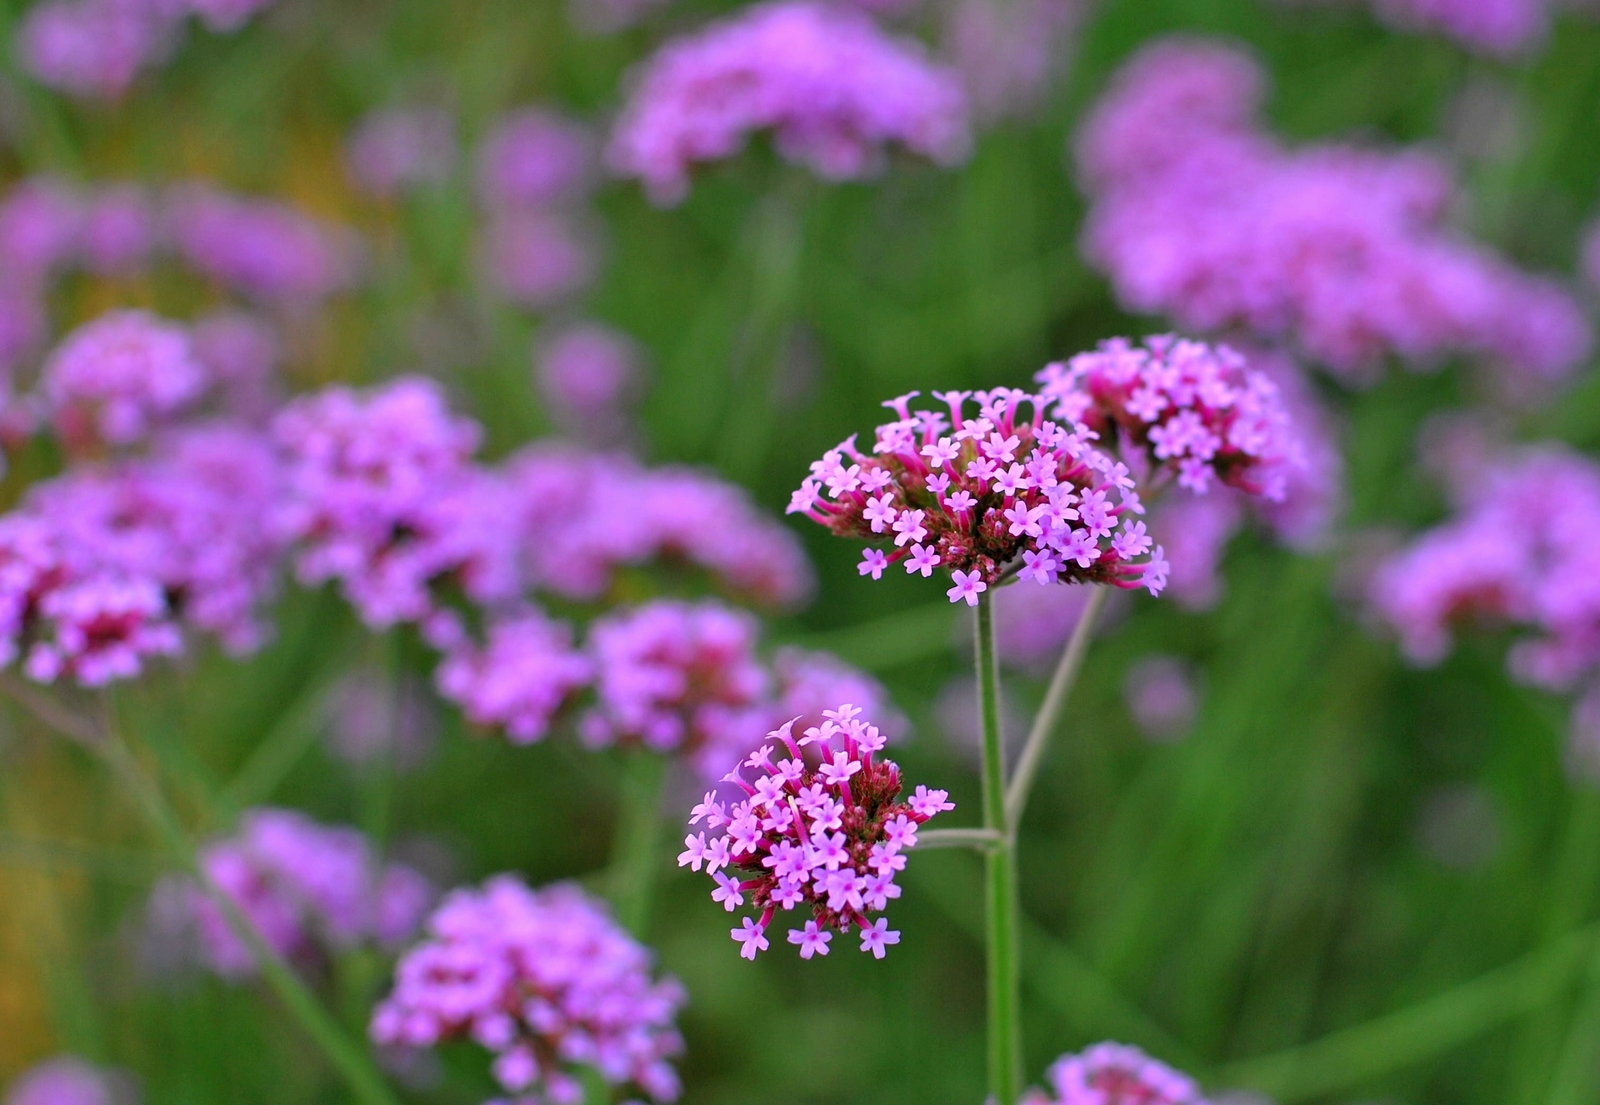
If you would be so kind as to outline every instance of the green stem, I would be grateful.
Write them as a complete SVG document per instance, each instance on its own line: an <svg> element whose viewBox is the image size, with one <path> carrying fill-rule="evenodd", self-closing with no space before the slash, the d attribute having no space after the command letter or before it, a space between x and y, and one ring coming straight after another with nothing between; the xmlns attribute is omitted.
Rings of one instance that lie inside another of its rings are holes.
<svg viewBox="0 0 1600 1105"><path fill-rule="evenodd" d="M1021 1084L1020 993L1017 955L1018 939L1015 837L1007 817L1002 734L998 699L999 681L992 606L988 592L979 596L976 623L976 657L983 739L982 782L984 827L999 833L1000 840L985 856L989 1089L997 1105L1015 1105Z"/></svg>
<svg viewBox="0 0 1600 1105"><path fill-rule="evenodd" d="M623 767L621 803L612 861L613 893L618 919L636 937L643 939L649 923L660 856L663 821L661 814L662 789L665 777L665 758L645 750L629 753Z"/></svg>
<svg viewBox="0 0 1600 1105"><path fill-rule="evenodd" d="M1597 1087L1596 1059L1600 1046L1600 940L1596 940L1590 955L1582 995L1574 1014L1556 1066L1552 1085L1546 1100L1549 1105L1579 1105L1594 1101Z"/></svg>
<svg viewBox="0 0 1600 1105"><path fill-rule="evenodd" d="M320 1049L346 1083L354 1099L364 1105L399 1105L395 1097L365 1056L277 952L270 947L232 899L211 880L199 861L198 846L189 836L157 784L123 742L108 707L105 723L99 726L76 718L30 690L9 686L14 698L51 726L95 753L123 786L178 865L191 876L222 913L231 930L245 944L265 981Z"/></svg>

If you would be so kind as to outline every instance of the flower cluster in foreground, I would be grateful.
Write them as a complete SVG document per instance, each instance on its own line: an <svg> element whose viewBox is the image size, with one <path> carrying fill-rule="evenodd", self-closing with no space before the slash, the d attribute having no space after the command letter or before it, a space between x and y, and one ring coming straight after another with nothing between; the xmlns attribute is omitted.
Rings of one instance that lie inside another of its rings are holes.
<svg viewBox="0 0 1600 1105"><path fill-rule="evenodd" d="M1146 47L1124 66L1077 136L1077 160L1090 203L1083 243L1086 256L1108 273L1121 303L1135 312L1170 315L1188 330L1244 330L1264 340L1286 342L1349 382L1367 380L1390 354L1424 369L1461 353L1509 370L1518 382L1557 380L1581 364L1591 344L1591 327L1575 299L1555 282L1531 276L1443 225L1457 189L1444 166L1428 156L1331 144L1290 151L1260 128L1263 71L1239 50L1201 41L1169 40Z"/></svg>
<svg viewBox="0 0 1600 1105"><path fill-rule="evenodd" d="M778 153L829 180L857 179L874 171L884 159L884 146L893 142L942 164L961 160L969 146L965 97L957 75L928 61L912 41L888 38L865 13L805 0L778 0L749 8L694 35L669 42L647 65L611 139L608 158L615 171L641 179L650 198L661 204L677 204L688 194L692 164L737 154L752 133L771 129Z"/></svg>
<svg viewBox="0 0 1600 1105"><path fill-rule="evenodd" d="M892 565L904 562L908 572L930 577L936 568L951 572L950 600L976 605L980 594L1012 573L1039 583L1083 582L1162 591L1168 569L1162 549L1154 545L1137 516L1144 510L1128 467L1093 444L1098 435L1083 423L1063 425L1044 416L1053 399L1004 388L991 391L933 393L949 411L909 409L916 392L885 403L899 418L878 427L873 453L861 453L852 437L826 453L792 497L789 512L802 512L837 535L892 543L889 551L867 548L858 571L877 579ZM978 403L978 417L968 417L968 400Z"/></svg>
<svg viewBox="0 0 1600 1105"><path fill-rule="evenodd" d="M718 886L711 896L731 913L748 902L759 918L744 917L731 934L749 960L770 945L765 933L777 910L808 906L811 917L787 934L803 959L828 953L833 934L859 929L861 950L880 958L901 936L883 917L870 918L902 893L893 876L906 865L902 851L916 845L918 828L940 812L954 808L945 791L919 786L907 800L898 800L902 788L899 768L890 760L873 758L887 743L878 727L862 719L856 706L846 704L824 711L822 721L795 739L791 721L770 734L772 743L765 743L722 780L744 792L731 806L709 791L691 815L691 827L704 820L706 829L688 835L677 863L699 872L702 866Z"/></svg>
<svg viewBox="0 0 1600 1105"><path fill-rule="evenodd" d="M1146 1055L1137 1047L1104 1041L1085 1049L1082 1053L1063 1055L1050 1069L1047 1076L1051 1089L1049 1093L1034 1091L1024 1097L1023 1105L1206 1105L1198 1086L1191 1078Z"/></svg>
<svg viewBox="0 0 1600 1105"><path fill-rule="evenodd" d="M272 949L291 959L304 959L319 953L345 950L365 941L391 948L412 937L436 893L427 879L405 864L377 862L364 835L353 829L320 825L294 810L259 808L244 814L237 835L208 845L200 854L200 865L210 882L227 896ZM232 929L219 906L199 888L185 882L181 886L196 926L202 958L214 971L231 978L254 972L255 958Z"/></svg>
<svg viewBox="0 0 1600 1105"><path fill-rule="evenodd" d="M482 888L453 890L428 921L428 938L403 956L396 969L394 990L375 1010L369 1031L375 1043L419 1049L466 1037L495 1053L493 1076L521 1104L575 1105L585 1099L578 1071L592 1068L610 1087L635 1087L654 1102L671 1102L679 1096L679 1080L668 1059L683 1048L673 1022L687 995L673 978L652 979L652 954L615 923L606 907L573 885L561 884L534 891L512 875L490 879Z"/></svg>

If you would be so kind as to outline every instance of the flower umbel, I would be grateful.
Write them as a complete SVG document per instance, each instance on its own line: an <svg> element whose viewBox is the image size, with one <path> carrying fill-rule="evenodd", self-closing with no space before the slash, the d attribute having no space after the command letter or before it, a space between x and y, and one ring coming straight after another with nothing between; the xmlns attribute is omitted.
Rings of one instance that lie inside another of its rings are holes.
<svg viewBox="0 0 1600 1105"><path fill-rule="evenodd" d="M902 802L900 770L891 760L873 758L885 745L885 736L850 703L823 712L823 721L795 739L792 721L770 734L772 743L763 744L723 780L740 788L744 796L729 806L710 791L692 812L690 826L705 822L705 829L688 835L677 863L699 872L702 866L718 886L711 896L730 913L748 903L759 919L744 917L731 934L748 960L770 945L765 933L777 910L809 906L812 918L788 934L802 958L828 954L832 934L859 930L861 950L882 959L887 945L898 943L900 932L888 929L886 918L869 918L902 893L893 876L906 865L903 850L916 845L918 828L939 812L954 808L945 791L920 787Z"/></svg>
<svg viewBox="0 0 1600 1105"><path fill-rule="evenodd" d="M950 411L909 409L916 392L885 403L900 417L878 428L873 453L861 453L852 437L826 453L790 500L789 513L801 512L839 535L893 543L886 549L868 548L857 570L876 579L892 565L904 562L907 571L930 577L935 567L951 572L950 600L976 605L982 592L1014 575L1044 584L1056 582L1099 583L1160 593L1167 576L1166 558L1134 517L1144 510L1128 467L1093 445L1098 435L1084 423L1061 424L1044 417L1046 397L1003 388L990 391L933 393ZM978 418L968 417L968 399L979 404Z"/></svg>

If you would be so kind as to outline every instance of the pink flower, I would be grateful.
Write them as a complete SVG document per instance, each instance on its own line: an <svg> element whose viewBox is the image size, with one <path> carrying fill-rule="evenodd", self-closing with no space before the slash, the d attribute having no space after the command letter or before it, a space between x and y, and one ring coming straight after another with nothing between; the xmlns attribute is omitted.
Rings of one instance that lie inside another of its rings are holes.
<svg viewBox="0 0 1600 1105"><path fill-rule="evenodd" d="M951 805L945 792L920 787L908 804L897 801L901 786L899 768L891 761L874 758L885 742L883 734L849 704L826 710L798 742L791 736L795 723L789 721L769 734L769 741L722 780L743 795L730 806L708 797L697 809L697 815L714 810L716 825L708 818L707 841L691 836L678 865L698 867L703 858L719 887L712 897L734 909L748 899L760 918L744 917L732 934L747 959L769 946L763 935L777 910L809 904L813 916L802 930L790 930L788 941L799 946L802 959L826 953L831 933L862 929L862 949L882 959L886 945L897 943L900 933L888 930L886 920L867 917L900 895L891 875L905 864L901 851L915 845L917 827ZM729 869L725 874L708 860L720 840Z"/></svg>
<svg viewBox="0 0 1600 1105"><path fill-rule="evenodd" d="M950 412L909 409L916 392L886 403L899 418L878 428L873 453L861 452L853 437L823 455L792 499L790 513L803 513L838 535L873 541L892 536L892 551L868 548L857 571L877 579L888 566L911 557L908 572L939 566L952 572L949 600L977 605L979 594L1025 570L1036 581L1089 582L1159 590L1159 575L1151 566L1165 559L1133 538L1133 516L1144 512L1127 468L1092 444L1098 434L1083 422L1060 423L1044 418L1045 397L998 388L992 392L934 394ZM979 416L971 418L967 402L976 398Z"/></svg>
<svg viewBox="0 0 1600 1105"><path fill-rule="evenodd" d="M688 194L692 164L734 156L755 131L772 129L779 154L830 180L858 179L877 170L891 141L944 165L963 159L968 149L966 103L956 76L926 60L914 44L884 36L866 14L803 0L778 0L751 7L692 36L671 41L646 65L612 137L607 156L614 171L641 179L651 199L666 206L679 202Z"/></svg>
<svg viewBox="0 0 1600 1105"><path fill-rule="evenodd" d="M477 151L476 172L479 199L489 210L500 211L515 208L545 208L580 197L590 182L594 140L584 126L555 112L537 106L517 110L500 118L485 136Z"/></svg>
<svg viewBox="0 0 1600 1105"><path fill-rule="evenodd" d="M112 311L70 333L50 357L42 371L40 385L50 416L69 448L90 449L100 444L126 446L142 440L161 422L194 403L205 389L208 374L196 357L187 330L141 310Z"/></svg>
<svg viewBox="0 0 1600 1105"><path fill-rule="evenodd" d="M346 142L345 155L347 173L357 186L375 196L392 197L420 186L438 184L448 179L454 170L458 153L454 119L448 111L438 108L415 107L379 109L364 116Z"/></svg>
<svg viewBox="0 0 1600 1105"><path fill-rule="evenodd" d="M441 695L460 704L468 718L476 724L502 729L513 744L531 744L544 738L556 714L594 678L594 662L572 647L570 627L531 610L489 622L485 647L462 641L448 652L434 676Z"/></svg>
<svg viewBox="0 0 1600 1105"><path fill-rule="evenodd" d="M1054 1095L1044 1105L1206 1105L1194 1081L1146 1055L1136 1047L1108 1042L1094 1045L1080 1054L1063 1056L1049 1069L1048 1076Z"/></svg>
<svg viewBox="0 0 1600 1105"><path fill-rule="evenodd" d="M652 978L652 954L617 925L604 904L569 883L532 891L516 876L500 875L478 888L455 889L428 920L428 938L405 954L396 967L393 992L374 1009L369 1032L375 1043L407 1047L432 1047L449 1040L473 1040L496 1055L491 1072L505 1090L550 1101L582 1100L581 1073L588 1069L619 1097L643 1097L662 1104L677 1100L681 1087L669 1059L683 1049L674 1020L687 995L672 977Z"/></svg>

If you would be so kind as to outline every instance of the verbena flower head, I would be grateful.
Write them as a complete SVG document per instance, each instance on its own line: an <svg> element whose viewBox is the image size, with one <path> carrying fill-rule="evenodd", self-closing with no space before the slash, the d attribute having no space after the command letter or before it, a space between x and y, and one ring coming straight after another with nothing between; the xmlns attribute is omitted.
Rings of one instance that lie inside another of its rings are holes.
<svg viewBox="0 0 1600 1105"><path fill-rule="evenodd" d="M280 385L275 373L283 358L282 343L276 329L262 317L245 311L222 309L200 317L192 326L191 337L196 358L205 366L220 408L231 417L254 423L263 422L280 404Z"/></svg>
<svg viewBox="0 0 1600 1105"><path fill-rule="evenodd" d="M933 393L948 409L910 410L913 393L885 403L899 418L878 427L872 453L862 453L852 437L826 453L792 497L789 511L803 513L836 534L885 544L868 548L857 571L876 579L897 564L926 578L937 570L950 573L949 599L976 606L982 593L1013 574L1039 583L1082 582L1161 591L1168 573L1163 551L1151 541L1137 517L1144 510L1128 468L1095 446L1096 433L1083 423L1063 425L1045 417L1047 399L1018 390L996 389L992 391ZM977 418L970 417L970 400L977 401Z"/></svg>
<svg viewBox="0 0 1600 1105"><path fill-rule="evenodd" d="M1217 482L1275 502L1285 499L1290 471L1304 464L1299 442L1276 385L1265 375L1249 370L1243 357L1229 348L1161 335L1135 345L1122 338L1102 342L1098 349L1046 367L1037 377L1045 397L1057 401L1052 414L1069 424L1085 424L1098 434L1103 447L1139 457L1138 469L1169 478L1199 495Z"/></svg>
<svg viewBox="0 0 1600 1105"><path fill-rule="evenodd" d="M813 575L803 550L793 533L759 510L744 490L701 471L678 467L645 468L627 456L537 445L517 453L506 465L506 478L518 507L517 540L533 587L567 598L589 600L603 598L621 568L659 562L688 564L708 572L733 597L770 607L787 608L799 605L813 590Z"/></svg>
<svg viewBox="0 0 1600 1105"><path fill-rule="evenodd" d="M437 609L435 587L456 582L471 596L485 601L507 598L516 588L497 481L470 463L480 432L472 421L452 415L438 386L421 377L401 377L367 393L336 386L288 405L274 420L273 431L285 464L286 493L278 508L278 523L285 538L298 545L296 568L301 581L312 584L336 579L364 620L375 627L424 620Z"/></svg>
<svg viewBox="0 0 1600 1105"><path fill-rule="evenodd" d="M573 646L571 627L532 610L490 621L485 645L480 646L464 640L448 652L434 676L441 695L459 704L473 723L503 731L514 744L528 744L544 739L556 714L595 677L595 662Z"/></svg>
<svg viewBox="0 0 1600 1105"><path fill-rule="evenodd" d="M4 1105L119 1105L128 1105L126 1079L102 1070L75 1056L61 1056L34 1065L23 1072L10 1086L4 1098Z"/></svg>
<svg viewBox="0 0 1600 1105"><path fill-rule="evenodd" d="M1457 189L1444 165L1425 155L1328 144L1291 151L1261 129L1259 109L1264 83L1259 66L1241 51L1201 41L1172 40L1146 47L1125 65L1076 138L1077 162L1091 201L1082 244L1089 259L1108 273L1122 305L1138 312L1168 314L1190 331L1241 331L1292 345L1348 382L1368 381L1387 355L1424 369L1457 355L1473 356L1522 379L1560 379L1582 362L1591 344L1591 328L1575 299L1556 283L1523 273L1496 255L1449 230L1444 221Z"/></svg>
<svg viewBox="0 0 1600 1105"><path fill-rule="evenodd" d="M245 430L222 426L191 429L163 442L154 456L102 468L87 466L34 486L18 508L0 519L0 663L20 660L27 676L43 682L67 677L88 686L137 675L146 657L178 652L184 626L216 635L227 648L238 653L257 646L267 633L259 609L273 592L281 548L260 508L277 494L276 468L265 444Z"/></svg>
<svg viewBox="0 0 1600 1105"><path fill-rule="evenodd" d="M545 309L566 299L590 285L598 269L598 252L592 234L568 215L539 210L520 210L496 214L483 229L482 258L485 274L496 291L509 301L533 309Z"/></svg>
<svg viewBox="0 0 1600 1105"><path fill-rule="evenodd" d="M594 663L597 703L579 722L580 737L592 748L631 743L656 752L675 752L693 759L711 774L725 766L730 744L735 755L749 746L767 716L762 709L769 691L769 676L754 652L760 629L752 616L714 602L692 603L660 600L598 619L590 628L588 647Z"/></svg>
<svg viewBox="0 0 1600 1105"><path fill-rule="evenodd" d="M771 130L778 153L828 180L856 179L877 171L891 142L944 165L961 160L969 148L965 97L957 75L928 61L914 42L887 37L864 13L803 0L778 0L751 7L694 35L669 42L645 67L611 140L607 160L618 173L639 178L655 203L676 204L688 194L692 164L734 156L755 131Z"/></svg>
<svg viewBox="0 0 1600 1105"><path fill-rule="evenodd" d="M1047 1095L1030 1095L1029 1105L1206 1105L1198 1086L1192 1079L1149 1057L1136 1047L1104 1041L1080 1053L1062 1056L1050 1069L1047 1076L1053 1092Z"/></svg>
<svg viewBox="0 0 1600 1105"><path fill-rule="evenodd" d="M377 196L392 197L420 186L437 184L449 178L454 169L458 153L454 117L442 108L413 107L380 109L365 115L347 140L345 151L346 170L353 182L366 191Z"/></svg>
<svg viewBox="0 0 1600 1105"><path fill-rule="evenodd" d="M1369 591L1376 613L1398 633L1403 650L1415 663L1435 664L1449 652L1454 628L1464 625L1513 626L1529 632L1511 648L1510 669L1519 679L1554 690L1569 690L1600 671L1600 527L1600 466L1561 447L1547 446L1492 458L1458 492L1458 513L1385 561L1373 575Z"/></svg>
<svg viewBox="0 0 1600 1105"><path fill-rule="evenodd" d="M165 215L168 233L181 257L200 273L240 293L273 303L312 304L354 285L361 271L360 242L348 228L318 220L292 207L272 201L234 196L207 184L191 183L172 188L167 195Z"/></svg>
<svg viewBox="0 0 1600 1105"><path fill-rule="evenodd" d="M901 937L879 913L902 892L893 877L906 863L903 851L916 845L918 828L940 812L954 808L945 791L918 786L914 794L902 799L900 770L892 761L876 758L887 738L849 703L825 711L821 722L796 739L792 722L781 727L722 780L742 792L730 805L709 791L690 817L691 828L704 820L705 829L689 834L677 862L698 872L703 865L717 887L711 897L730 913L748 904L756 917L745 916L731 934L749 960L770 945L765 933L779 909L809 914L802 927L789 929L787 942L798 945L801 958L827 954L834 934L859 933L860 949L879 958Z"/></svg>
<svg viewBox="0 0 1600 1105"><path fill-rule="evenodd" d="M507 114L497 121L479 145L476 163L477 187L481 203L492 211L513 208L546 208L580 197L590 182L595 140L583 125L545 108L528 107Z"/></svg>
<svg viewBox="0 0 1600 1105"><path fill-rule="evenodd" d="M615 923L606 906L572 885L561 884L534 891L513 875L501 875L474 889L455 889L429 919L427 939L404 955L396 968L394 991L374 1009L369 1033L377 1044L421 1048L468 1037L495 1054L493 1076L516 1102L579 1105L584 1099L580 1072L592 1069L608 1086L627 1089L660 1103L675 1101L681 1088L669 1059L683 1048L674 1020L687 995L672 977L652 978L652 954Z"/></svg>
<svg viewBox="0 0 1600 1105"><path fill-rule="evenodd" d="M630 393L637 390L643 373L642 355L637 343L620 331L599 323L581 322L566 326L541 340L535 354L535 382L558 427L585 440L602 442L623 436L626 430L626 409Z"/></svg>
<svg viewBox="0 0 1600 1105"><path fill-rule="evenodd" d="M320 825L294 810L259 808L245 812L236 835L205 846L199 859L206 876L232 900L271 948L286 957L302 961L369 942L392 948L412 937L435 897L431 884L412 868L398 863L377 864L365 837L354 829ZM203 961L221 976L238 978L253 973L255 962L214 901L197 887L188 886Z"/></svg>
<svg viewBox="0 0 1600 1105"><path fill-rule="evenodd" d="M155 214L151 198L142 189L132 185L114 185L100 189L88 199L83 218L81 248L84 261L91 270L102 274L119 275L140 271L149 261L158 243Z"/></svg>
<svg viewBox="0 0 1600 1105"><path fill-rule="evenodd" d="M129 89L140 70L159 61L166 53L174 22L155 5L123 0L46 0L29 8L16 35L15 46L21 66L42 84L81 98L116 100Z"/></svg>
<svg viewBox="0 0 1600 1105"><path fill-rule="evenodd" d="M68 446L84 450L99 445L128 446L145 438L158 424L198 400L206 385L206 371L195 355L187 329L143 311L125 310L110 312L76 329L63 340L42 369L40 388L52 420Z"/></svg>
<svg viewBox="0 0 1600 1105"><path fill-rule="evenodd" d="M0 260L4 260L7 280L36 289L50 276L58 273L74 260L81 245L84 217L83 196L63 182L47 177L33 177L18 183L0 203Z"/></svg>

